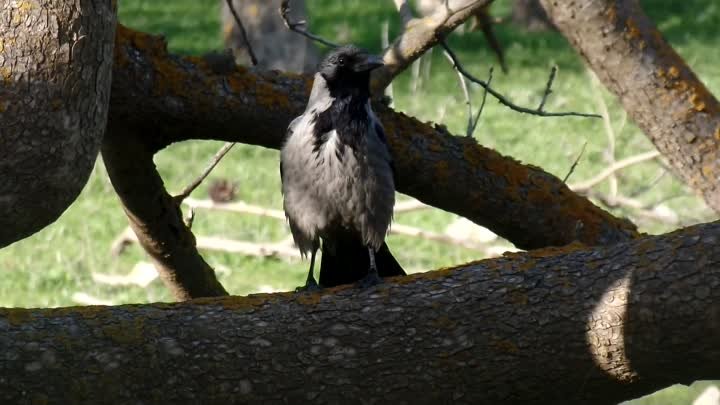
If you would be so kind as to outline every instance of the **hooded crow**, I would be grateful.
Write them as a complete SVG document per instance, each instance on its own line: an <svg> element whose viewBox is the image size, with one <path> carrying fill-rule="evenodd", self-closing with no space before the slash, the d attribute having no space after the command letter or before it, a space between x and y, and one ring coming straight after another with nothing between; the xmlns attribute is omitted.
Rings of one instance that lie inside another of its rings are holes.
<svg viewBox="0 0 720 405"><path fill-rule="evenodd" d="M395 196L394 168L382 126L370 106L370 71L383 65L380 58L354 46L344 46L334 50L320 63L305 111L289 125L286 141L281 151L280 167L284 208L294 240L304 257L310 254L310 266L305 289L318 287L313 274L316 253L322 241L322 255L319 280L321 286L327 287L360 281L365 285L377 284L381 277L404 275L404 271L392 255L384 241L392 219Z"/></svg>

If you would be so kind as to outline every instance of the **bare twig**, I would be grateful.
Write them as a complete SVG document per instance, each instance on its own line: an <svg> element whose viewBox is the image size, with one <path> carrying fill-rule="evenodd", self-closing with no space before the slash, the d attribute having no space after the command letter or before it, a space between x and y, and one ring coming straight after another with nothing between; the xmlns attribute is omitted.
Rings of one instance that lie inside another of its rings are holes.
<svg viewBox="0 0 720 405"><path fill-rule="evenodd" d="M597 118L601 118L601 116L597 114L592 114L573 112L550 112L518 106L510 101L504 96L493 89L485 82L471 75L462 65L456 55L448 45L443 41L439 42L451 57L455 67L460 72L469 80L483 87L501 103L515 111L543 117L550 117L571 116ZM548 83L551 85L552 81L548 79Z"/></svg>
<svg viewBox="0 0 720 405"><path fill-rule="evenodd" d="M562 183L566 183L570 176L572 175L578 164L585 151L587 144L587 140L583 145L580 152L571 166L568 172L564 178Z"/></svg>
<svg viewBox="0 0 720 405"><path fill-rule="evenodd" d="M291 9L289 0L282 0L280 7L280 14L286 27L291 30L310 39L329 47L339 47L339 45L329 41L317 35L311 33L304 28L308 22L304 21L291 22L289 13Z"/></svg>
<svg viewBox="0 0 720 405"><path fill-rule="evenodd" d="M487 88L483 88L483 95L480 107L479 108L472 124L472 127L468 135L472 137L477 127L486 102L488 93ZM493 76L494 67L493 69L492 65L489 70L488 78L487 82L488 86L490 86Z"/></svg>
<svg viewBox="0 0 720 405"><path fill-rule="evenodd" d="M573 191L580 192L584 192L601 182L615 173L627 167L657 158L661 155L659 151L650 151L636 155L635 155L617 162L607 168L592 178L569 186Z"/></svg>
<svg viewBox="0 0 720 405"><path fill-rule="evenodd" d="M239 201L227 203L217 203L210 200L201 200L189 198L183 202L188 206L194 208L232 212L252 215L283 220L286 219L285 213L281 210L262 207Z"/></svg>
<svg viewBox="0 0 720 405"><path fill-rule="evenodd" d="M234 142L226 142L223 146L213 157L210 163L201 174L191 183L179 194L174 197L177 203L181 202L187 198L202 182L210 173L220 161L229 151L235 144Z"/></svg>
<svg viewBox="0 0 720 405"><path fill-rule="evenodd" d="M542 111L549 96L552 92L552 85L554 81L555 77L557 73L557 66L553 66L550 73L545 89L543 96L539 105L537 109L538 111Z"/></svg>
<svg viewBox="0 0 720 405"><path fill-rule="evenodd" d="M600 90L600 82L596 75L592 71L588 70L588 73L592 80L594 92L597 104L601 114L606 135L608 139L607 159L609 160L609 164L612 165L616 163L616 134L612 124L608 108L606 103ZM617 177L614 173L609 176L609 193L608 198L613 199L618 195L618 181ZM621 132L622 126L619 128ZM623 121L623 127L625 121Z"/></svg>
<svg viewBox="0 0 720 405"><path fill-rule="evenodd" d="M634 190L630 192L629 197L634 198L638 197L643 194L654 188L668 173L667 169L665 167L661 167L658 171L658 173L653 180Z"/></svg>
<svg viewBox="0 0 720 405"><path fill-rule="evenodd" d="M454 66L457 73L459 83L463 93L468 111L467 114L467 119L468 121L466 131L466 136L471 136L473 127L473 109L471 100L467 84L464 77L461 72L457 70L456 66ZM454 65L454 62L451 56L445 50L444 54L450 62L450 63Z"/></svg>
<svg viewBox="0 0 720 405"><path fill-rule="evenodd" d="M255 67L258 63L258 61L251 44L247 36L247 34L243 24L238 14L233 5L233 0L226 0L226 4L227 4L231 12L240 31L243 40L245 44L252 63Z"/></svg>

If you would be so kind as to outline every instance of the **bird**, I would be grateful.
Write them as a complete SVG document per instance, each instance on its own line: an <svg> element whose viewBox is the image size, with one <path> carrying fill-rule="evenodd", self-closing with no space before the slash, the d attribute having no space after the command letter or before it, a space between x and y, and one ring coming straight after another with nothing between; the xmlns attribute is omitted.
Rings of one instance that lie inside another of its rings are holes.
<svg viewBox="0 0 720 405"><path fill-rule="evenodd" d="M283 206L293 238L303 257L310 255L310 264L305 285L297 290L310 290L357 282L366 287L381 283L381 278L406 274L385 243L385 237L391 224L395 199L395 170L383 127L370 106L370 71L384 65L381 58L353 45L345 45L332 51L319 63L305 111L290 123L280 155L280 171L282 183ZM322 254L318 283L313 276L316 254L320 246Z"/></svg>

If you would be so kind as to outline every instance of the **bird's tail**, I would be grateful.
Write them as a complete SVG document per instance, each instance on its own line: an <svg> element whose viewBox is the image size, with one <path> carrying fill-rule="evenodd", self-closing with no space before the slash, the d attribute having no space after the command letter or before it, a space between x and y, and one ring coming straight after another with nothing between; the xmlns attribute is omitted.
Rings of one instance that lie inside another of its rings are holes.
<svg viewBox="0 0 720 405"><path fill-rule="evenodd" d="M323 240L319 280L320 286L329 287L357 282L365 277L368 273L370 263L368 249L362 242L360 238L348 235L338 236L329 241ZM406 274L403 269L391 253L386 243L383 243L379 250L375 254L376 265L380 277L392 277Z"/></svg>

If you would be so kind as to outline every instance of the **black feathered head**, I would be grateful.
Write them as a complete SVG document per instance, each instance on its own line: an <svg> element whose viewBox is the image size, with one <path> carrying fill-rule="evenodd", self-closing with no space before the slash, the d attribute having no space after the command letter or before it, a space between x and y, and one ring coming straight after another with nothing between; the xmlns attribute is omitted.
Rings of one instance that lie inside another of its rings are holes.
<svg viewBox="0 0 720 405"><path fill-rule="evenodd" d="M369 79L371 71L383 65L382 59L375 55L370 54L365 50L352 45L348 45L337 48L327 55L319 65L318 70L327 83L330 90L355 89L369 91Z"/></svg>

